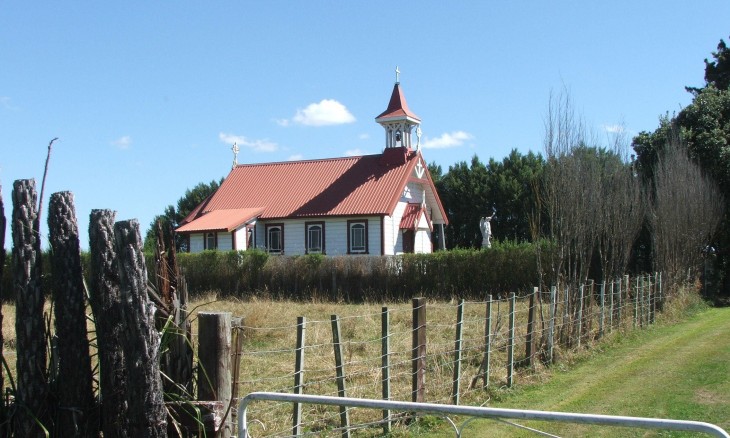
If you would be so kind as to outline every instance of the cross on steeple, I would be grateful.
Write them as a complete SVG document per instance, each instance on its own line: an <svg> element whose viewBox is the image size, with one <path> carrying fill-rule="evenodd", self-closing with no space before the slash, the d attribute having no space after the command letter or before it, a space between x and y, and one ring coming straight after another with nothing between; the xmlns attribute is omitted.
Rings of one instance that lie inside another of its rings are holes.
<svg viewBox="0 0 730 438"><path fill-rule="evenodd" d="M398 67L397 65L395 70L396 76L396 84L399 84L399 78L400 72Z"/></svg>

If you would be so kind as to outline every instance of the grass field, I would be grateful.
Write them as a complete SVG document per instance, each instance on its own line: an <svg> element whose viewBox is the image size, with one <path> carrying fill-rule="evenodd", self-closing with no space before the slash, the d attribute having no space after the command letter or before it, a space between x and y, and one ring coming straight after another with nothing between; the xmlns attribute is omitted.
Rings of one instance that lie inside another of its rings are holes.
<svg viewBox="0 0 730 438"><path fill-rule="evenodd" d="M709 422L730 431L730 308L713 308L696 313L686 321L671 325L660 325L646 330L618 336L590 354L568 369L556 366L546 384L528 386L495 394L488 406L493 407L680 419ZM693 436L690 434L554 423L522 422L522 424L561 436ZM478 420L469 425L463 436L475 437L502 436L510 437L536 436L530 432L488 420ZM453 436L453 432L440 428L440 432L431 436Z"/></svg>

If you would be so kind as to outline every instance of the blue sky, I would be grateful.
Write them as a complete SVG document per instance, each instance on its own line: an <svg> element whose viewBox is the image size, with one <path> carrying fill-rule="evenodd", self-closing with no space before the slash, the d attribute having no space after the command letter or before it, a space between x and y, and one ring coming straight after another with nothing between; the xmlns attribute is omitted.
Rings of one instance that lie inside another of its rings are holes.
<svg viewBox="0 0 730 438"><path fill-rule="evenodd" d="M399 65L401 85L410 107L422 120L424 157L444 168L477 155L483 161L502 158L512 150L542 152L543 120L550 94L566 87L590 128L601 138L621 125L628 135L656 128L659 115L681 109L692 100L684 85L703 85L704 60L730 32L730 3L726 1L495 2L285 1L245 2L25 2L5 0L0 3L0 177L6 217L11 217L11 186L15 179L35 177L40 187L47 144L56 136L45 194L68 189L74 193L84 249L91 208L112 208L120 219L137 218L145 230L153 218L198 183L224 177L232 166L231 142L239 142L239 163L250 163L380 153L385 135L373 118L386 108ZM10 248L9 223L5 248Z"/></svg>

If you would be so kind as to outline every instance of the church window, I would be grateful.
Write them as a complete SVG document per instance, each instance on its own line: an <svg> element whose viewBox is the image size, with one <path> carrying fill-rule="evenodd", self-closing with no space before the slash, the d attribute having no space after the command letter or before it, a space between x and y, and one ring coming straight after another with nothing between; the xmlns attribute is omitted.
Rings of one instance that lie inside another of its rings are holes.
<svg viewBox="0 0 730 438"><path fill-rule="evenodd" d="M211 250L215 250L217 248L217 244L216 233L210 232L206 234L205 245L205 249Z"/></svg>
<svg viewBox="0 0 730 438"><path fill-rule="evenodd" d="M359 220L357 221L348 221L348 253L355 254L368 254L368 237L367 220Z"/></svg>
<svg viewBox="0 0 730 438"><path fill-rule="evenodd" d="M305 225L306 233L305 237L306 241L306 253L325 253L325 240L324 242L325 230L325 226L324 222L307 222Z"/></svg>
<svg viewBox="0 0 730 438"><path fill-rule="evenodd" d="M266 246L269 253L274 254L283 254L284 248L284 224L272 224L266 226Z"/></svg>

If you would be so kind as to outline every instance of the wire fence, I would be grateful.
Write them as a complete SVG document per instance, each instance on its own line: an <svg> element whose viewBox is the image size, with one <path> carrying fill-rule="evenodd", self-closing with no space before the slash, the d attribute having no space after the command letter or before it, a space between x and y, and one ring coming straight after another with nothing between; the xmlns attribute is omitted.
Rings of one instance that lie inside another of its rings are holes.
<svg viewBox="0 0 730 438"><path fill-rule="evenodd" d="M591 281L576 288L555 287L539 290L518 299L514 295L470 301L428 303L422 299L414 299L412 304L398 304L382 308L380 312L312 320L303 316L289 323L267 318L271 322L239 326L245 340L243 348L233 360L240 360L240 376L234 377L237 395L260 391L449 404L482 405L488 401L490 389L510 386L530 378L538 368L560 360L565 354L586 347L611 331L641 328L654 322L656 312L661 311L665 298L659 273L634 278L624 277L608 283L597 284ZM357 431L363 435L384 433L406 418L403 414L317 405L302 405L280 402L265 402L250 406L248 413L249 433L253 436L299 435Z"/></svg>

